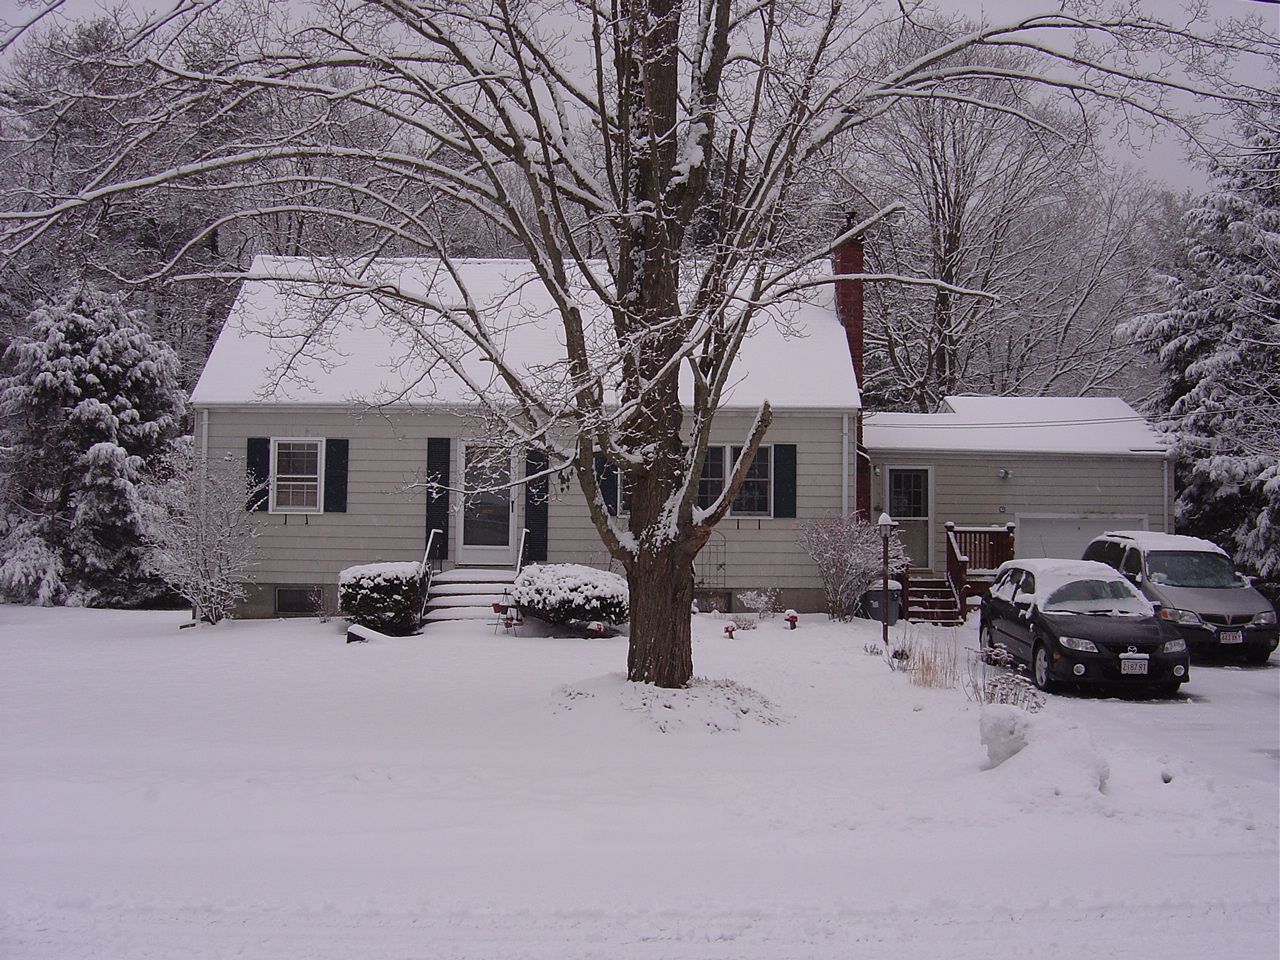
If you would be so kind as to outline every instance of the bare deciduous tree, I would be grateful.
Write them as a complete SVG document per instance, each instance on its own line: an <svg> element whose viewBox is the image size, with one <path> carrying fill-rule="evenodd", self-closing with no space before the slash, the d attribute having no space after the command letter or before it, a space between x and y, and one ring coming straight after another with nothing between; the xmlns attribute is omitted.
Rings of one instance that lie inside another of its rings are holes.
<svg viewBox="0 0 1280 960"><path fill-rule="evenodd" d="M1228 53L1246 39L1201 40L1181 28L1087 3L943 38L915 54L886 53L884 34L913 27L910 5L832 0L807 5L729 0L331 0L295 29L242 46L239 55L206 68L151 54L157 75L150 113L122 154L132 155L168 125L288 93L297 98L296 121L213 145L197 161L142 171L110 164L64 195L7 196L0 241L12 254L63 216L137 192L193 189L214 172L237 170L243 180L280 184L286 206L346 230L351 242L313 271L338 297L372 296L411 333L420 355L454 367L504 443L543 450L551 470L574 469L602 543L626 570L632 597L628 676L665 686L684 686L692 675L690 620L694 559L733 501L771 420L769 404L760 407L721 497L700 509L696 494L711 428L744 337L823 278L812 269L843 239L864 233L897 207L879 208L858 222L812 216L811 189L839 142L882 115L927 98L969 102L984 116L1017 113L965 85L975 79L1034 80L1153 117L1171 117L1160 95L1172 89L1211 92L1207 75L1176 73L1164 62L1179 55ZM554 301L564 360L533 375L503 347L502 322L464 288L446 304L405 288L377 264L388 252L435 258L455 282L457 211L484 222L506 248L517 251ZM322 121L339 109L381 117L396 134L376 150L336 142ZM180 33L218 8L218 0L186 0L141 32L148 38ZM630 516L612 517L596 480L595 456L613 463L629 482ZM1049 54L1063 70L997 66L962 54L984 46ZM469 380L457 357L461 347L491 360L497 385ZM604 304L603 330L579 306L587 296ZM258 219L262 208L246 204L220 223ZM321 187L361 200L359 204L331 205ZM678 382L683 371L693 389L682 405ZM1236 87L1225 94L1245 100L1252 91Z"/></svg>
<svg viewBox="0 0 1280 960"><path fill-rule="evenodd" d="M245 477L242 466L229 461L207 461L187 444L176 449L169 465L170 477L148 486L143 509L147 566L172 589L192 604L194 619L214 624L229 616L237 603L246 597L246 580L257 560L258 514L245 509L247 502L263 493Z"/></svg>

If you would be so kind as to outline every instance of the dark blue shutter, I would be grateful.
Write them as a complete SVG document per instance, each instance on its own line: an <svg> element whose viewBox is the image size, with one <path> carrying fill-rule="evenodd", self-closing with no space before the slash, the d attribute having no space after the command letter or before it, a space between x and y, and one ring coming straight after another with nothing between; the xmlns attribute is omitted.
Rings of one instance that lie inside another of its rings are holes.
<svg viewBox="0 0 1280 960"><path fill-rule="evenodd" d="M796 518L797 464L797 449L795 444L773 444L773 454L774 487L773 496L773 516L777 518Z"/></svg>
<svg viewBox="0 0 1280 960"><path fill-rule="evenodd" d="M595 473L602 497L606 505L607 510L610 515L616 515L618 502L618 470L616 465L606 461L603 456L595 455L594 460Z"/></svg>
<svg viewBox="0 0 1280 960"><path fill-rule="evenodd" d="M347 512L347 502L349 443L348 439L325 439L324 492L323 512Z"/></svg>
<svg viewBox="0 0 1280 960"><path fill-rule="evenodd" d="M448 558L449 524L449 491L442 487L428 491L426 509L426 538L430 539L432 529L438 529L442 533L436 537L437 546L434 550L435 557ZM447 438L427 438L427 481L447 486L450 477L451 440Z"/></svg>
<svg viewBox="0 0 1280 960"><path fill-rule="evenodd" d="M250 437L247 441L246 457L247 473L247 480L252 489L246 508L250 511L267 511L269 502L270 454L270 438Z"/></svg>
<svg viewBox="0 0 1280 960"><path fill-rule="evenodd" d="M526 455L525 475L528 479L525 485L525 526L528 531L525 559L529 561L544 561L548 560L549 478L546 474L549 464L547 456L542 452L532 451Z"/></svg>

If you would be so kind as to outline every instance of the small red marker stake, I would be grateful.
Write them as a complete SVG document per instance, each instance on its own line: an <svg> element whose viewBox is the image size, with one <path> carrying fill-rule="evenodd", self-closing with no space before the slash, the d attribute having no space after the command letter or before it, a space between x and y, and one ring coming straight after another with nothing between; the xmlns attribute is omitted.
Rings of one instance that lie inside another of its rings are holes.
<svg viewBox="0 0 1280 960"><path fill-rule="evenodd" d="M724 633L728 638L733 639L736 625L732 623L728 623L724 628Z"/></svg>

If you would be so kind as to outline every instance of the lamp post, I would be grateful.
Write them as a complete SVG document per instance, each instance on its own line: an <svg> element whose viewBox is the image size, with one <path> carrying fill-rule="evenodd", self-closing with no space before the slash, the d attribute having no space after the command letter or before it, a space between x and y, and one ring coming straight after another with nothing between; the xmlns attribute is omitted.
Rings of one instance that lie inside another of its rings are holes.
<svg viewBox="0 0 1280 960"><path fill-rule="evenodd" d="M888 652L889 602L889 589L888 585L889 571L889 542L893 528L897 525L887 513L882 513L877 522L877 527L881 537L883 549L882 572L882 603L881 608L882 630L882 642L887 655Z"/></svg>

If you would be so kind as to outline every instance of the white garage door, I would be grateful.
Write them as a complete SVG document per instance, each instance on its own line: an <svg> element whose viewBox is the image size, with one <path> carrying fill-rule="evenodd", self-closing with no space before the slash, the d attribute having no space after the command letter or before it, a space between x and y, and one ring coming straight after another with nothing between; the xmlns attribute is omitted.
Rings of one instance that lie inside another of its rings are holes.
<svg viewBox="0 0 1280 960"><path fill-rule="evenodd" d="M1015 544L1015 556L1021 559L1045 557L1079 559L1090 541L1107 530L1146 529L1146 518L1142 516L1108 516L1104 517L1079 515L1046 517L1018 516Z"/></svg>

